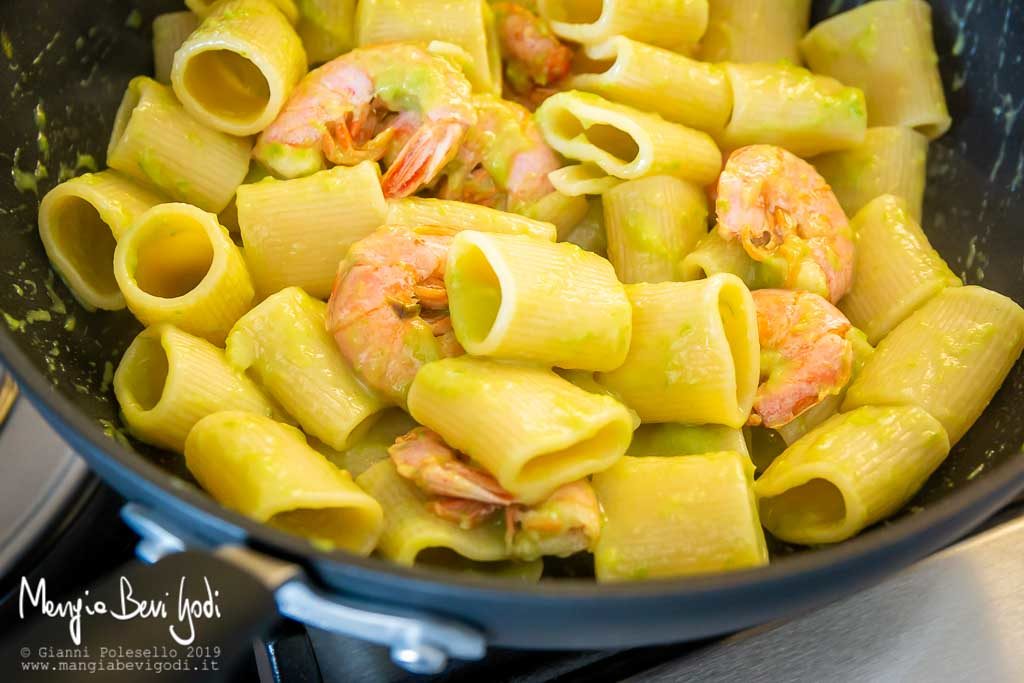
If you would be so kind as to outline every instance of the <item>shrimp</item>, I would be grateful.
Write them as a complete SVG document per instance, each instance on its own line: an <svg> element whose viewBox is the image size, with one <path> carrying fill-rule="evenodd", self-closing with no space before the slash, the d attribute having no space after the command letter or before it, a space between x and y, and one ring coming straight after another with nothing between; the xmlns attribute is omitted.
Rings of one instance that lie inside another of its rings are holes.
<svg viewBox="0 0 1024 683"><path fill-rule="evenodd" d="M756 261L781 265L785 273L784 286L791 289L807 289L826 295L832 303L837 303L850 288L853 273L854 247L849 222L830 187L810 164L782 148L769 145L753 145L736 150L730 156L718 181L716 208L719 234L726 240L738 239L749 256Z"/></svg>
<svg viewBox="0 0 1024 683"><path fill-rule="evenodd" d="M546 21L522 4L514 2L498 2L493 4L502 58L506 65L505 73L510 99L517 99L531 108L536 108L549 96L557 91L557 84L569 74L573 58L573 51L559 41Z"/></svg>
<svg viewBox="0 0 1024 683"><path fill-rule="evenodd" d="M414 43L396 43L352 50L311 72L299 83L275 121L261 134L253 156L281 177L305 176L322 169L326 162L349 166L365 160L377 161L389 154L392 160L381 182L387 197L406 197L432 181L456 153L467 130L477 121L471 101L471 86L463 74L447 60ZM395 120L414 132L403 137L400 149L392 150Z"/></svg>
<svg viewBox="0 0 1024 683"><path fill-rule="evenodd" d="M845 316L823 297L806 291L767 289L753 291L761 350L761 375L766 379L757 389L750 424L763 424L770 428L778 428L788 423L829 396L840 393L852 376L854 349L846 334L853 328Z"/></svg>
<svg viewBox="0 0 1024 683"><path fill-rule="evenodd" d="M530 507L517 503L514 496L500 485L493 476L447 445L439 435L425 427L419 427L398 438L388 452L399 475L412 481L422 490L437 497L427 503L432 513L465 529L474 528L493 518L495 513L505 508L506 543L510 556L518 559L532 560L544 555L566 556L593 547L601 528L600 509L593 489L586 479L564 485L538 505Z"/></svg>
<svg viewBox="0 0 1024 683"><path fill-rule="evenodd" d="M454 231L437 227L402 228L385 227L354 244L339 269L328 305L327 326L342 354L367 385L400 406L405 405L409 387L419 368L428 362L463 354L451 326L444 276L448 250Z"/></svg>
<svg viewBox="0 0 1024 683"><path fill-rule="evenodd" d="M473 98L478 121L467 133L455 158L444 170L444 178L438 193L441 198L480 204L517 213L523 213L539 200L554 191L547 174L563 166L558 157L544 140L530 112L521 106L490 95L478 95Z"/></svg>

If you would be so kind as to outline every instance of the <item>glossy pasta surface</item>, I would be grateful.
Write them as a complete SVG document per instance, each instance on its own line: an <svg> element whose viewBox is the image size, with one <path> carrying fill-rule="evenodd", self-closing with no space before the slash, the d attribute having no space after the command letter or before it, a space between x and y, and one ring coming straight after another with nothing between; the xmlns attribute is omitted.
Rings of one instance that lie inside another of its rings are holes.
<svg viewBox="0 0 1024 683"><path fill-rule="evenodd" d="M929 4L921 0L875 0L811 26L809 0L189 0L153 22L154 73L133 78L113 119L106 169L68 179L40 199L38 235L56 273L85 307L134 316L143 326L109 377L130 437L173 454L222 506L303 538L322 551L375 556L400 565L530 582L548 580L553 556L591 567L598 582L635 581L754 569L769 563L773 540L810 546L843 542L903 510L981 415L1024 349L1024 308L997 292L964 282L935 248L924 208L930 144L952 125L936 63Z"/></svg>

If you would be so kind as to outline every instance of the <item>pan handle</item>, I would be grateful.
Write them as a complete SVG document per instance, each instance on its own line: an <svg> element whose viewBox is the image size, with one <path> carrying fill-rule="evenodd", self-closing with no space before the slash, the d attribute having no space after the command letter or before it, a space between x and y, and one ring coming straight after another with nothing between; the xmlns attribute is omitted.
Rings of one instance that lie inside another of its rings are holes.
<svg viewBox="0 0 1024 683"><path fill-rule="evenodd" d="M254 576L271 591L279 613L296 621L322 630L388 647L393 663L407 671L417 674L437 674L445 670L449 658L468 660L482 659L486 652L486 640L479 630L464 624L414 611L388 607L385 611L378 605L325 592L315 587L301 567L257 552L244 546L231 545L220 548L213 554ZM157 562L166 555L183 552L187 546L187 535L157 513L136 503L128 503L122 510L122 517L141 537L136 554L145 562Z"/></svg>

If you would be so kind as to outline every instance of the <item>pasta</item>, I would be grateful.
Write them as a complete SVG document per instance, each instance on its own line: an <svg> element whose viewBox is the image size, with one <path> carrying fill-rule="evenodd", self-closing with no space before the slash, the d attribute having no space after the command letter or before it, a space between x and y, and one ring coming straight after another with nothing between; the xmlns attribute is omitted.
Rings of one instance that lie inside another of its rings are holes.
<svg viewBox="0 0 1024 683"><path fill-rule="evenodd" d="M984 410L1024 348L1024 309L1004 296L976 286L946 288L908 317L880 342L875 354L849 389L843 405L843 411L869 405L917 405L935 417L944 427L951 445L956 443Z"/></svg>
<svg viewBox="0 0 1024 683"><path fill-rule="evenodd" d="M301 287L315 297L325 297L330 293L339 264L352 244L385 223L388 209L379 183L379 172L375 164L366 162L353 167L337 167L303 178L288 180L269 179L238 187L238 219L245 248L245 257L259 293L266 295L289 286Z"/></svg>
<svg viewBox="0 0 1024 683"><path fill-rule="evenodd" d="M608 256L620 280L625 283L648 282L652 283L676 280L682 260L707 233L707 197L700 187L671 176L653 176L644 179L629 181L603 194L603 203L608 244Z"/></svg>
<svg viewBox="0 0 1024 683"><path fill-rule="evenodd" d="M384 406L382 401L367 390L348 367L327 331L325 322L326 306L298 288L290 287L270 296L236 323L227 338L227 356L232 365L240 371L251 371L270 395L297 421L304 431L334 449L341 450L355 442L367 429Z"/></svg>
<svg viewBox="0 0 1024 683"><path fill-rule="evenodd" d="M595 552L595 572L598 580L605 582L690 575L760 566L768 563L768 554L752 489L754 468L747 456L734 452L718 452L680 457L624 457L614 466L594 476L594 485L606 517L605 526Z"/></svg>
<svg viewBox="0 0 1024 683"><path fill-rule="evenodd" d="M234 322L252 307L254 296L253 285L240 250L213 215L187 204L161 204L144 213L118 242L114 255L114 276L130 311L146 326L169 321L184 330L221 345Z"/></svg>
<svg viewBox="0 0 1024 683"><path fill-rule="evenodd" d="M700 40L706 29L708 18L708 0L542 0L537 3L541 16L550 21L552 30L559 36L569 41L586 44L595 43L617 35L622 35L656 45L682 50Z"/></svg>
<svg viewBox="0 0 1024 683"><path fill-rule="evenodd" d="M809 28L810 0L185 0L188 10L159 15L153 23L154 76L131 79L116 115L107 155L110 168L68 180L45 194L39 206L39 236L55 272L87 309L128 310L144 325L112 375L123 423L132 439L182 455L195 480L224 507L308 540L316 549L376 555L410 568L530 581L583 568L604 583L759 568L770 560L763 528L781 542L809 545L839 542L900 511L986 408L1024 349L1024 308L998 293L961 283L921 229L928 145L951 125L936 64L929 5L921 0L875 0ZM5 321L15 334L50 315L42 310ZM73 388L107 390L111 364ZM1012 280L991 261L987 282ZM90 342L91 316L72 340ZM18 190L36 189L14 169ZM979 257L972 239L965 270ZM41 167L49 151L40 132Z"/></svg>
<svg viewBox="0 0 1024 683"><path fill-rule="evenodd" d="M920 222L926 176L927 138L913 129L901 127L878 127L868 129L862 144L852 148L819 156L813 159L813 164L831 186L844 210L851 217L872 200L881 195L888 194L902 198L914 220Z"/></svg>
<svg viewBox="0 0 1024 683"><path fill-rule="evenodd" d="M362 46L401 41L440 41L460 46L468 55L472 65L487 65L467 73L476 91L500 95L502 88L502 67L493 14L486 0L363 0L359 4L356 23L357 41Z"/></svg>
<svg viewBox="0 0 1024 683"><path fill-rule="evenodd" d="M117 113L107 155L107 163L111 168L159 190L175 201L190 203L212 213L218 213L226 207L248 171L251 142L211 130L193 119L177 101L171 89L147 77L137 77L131 81Z"/></svg>
<svg viewBox="0 0 1024 683"><path fill-rule="evenodd" d="M925 411L915 406L893 407L865 406L832 418L799 440L776 458L754 485L759 502L762 522L773 535L785 541L804 544L834 543L847 539L866 527L894 513L912 497L949 453L950 441L941 424Z"/></svg>
<svg viewBox="0 0 1024 683"><path fill-rule="evenodd" d="M864 94L860 89L846 86L832 78L813 74L805 69L785 64L727 64L725 68L732 93L733 108L731 118L720 138L721 146L731 149L758 143L778 145L801 157L807 157L831 151L846 149L863 143L868 120Z"/></svg>
<svg viewBox="0 0 1024 683"><path fill-rule="evenodd" d="M246 411L265 416L275 416L275 408L271 401L252 381L229 365L222 351L205 340L190 335L167 323L148 328L138 335L125 352L114 374L113 386L127 429L132 436L149 444L182 452L187 435L195 424L204 417L223 410Z"/></svg>
<svg viewBox="0 0 1024 683"><path fill-rule="evenodd" d="M872 344L876 344L912 313L945 288L961 286L961 282L930 244L903 200L891 195L882 195L863 208L854 218L852 224L858 245L853 286L842 302L841 308L853 324L863 330Z"/></svg>
<svg viewBox="0 0 1024 683"><path fill-rule="evenodd" d="M467 356L438 361L424 366L417 375L408 395L409 411L416 420L441 435L447 443L471 457L493 474L503 487L528 504L540 502L560 486L609 467L625 452L634 426L625 406L612 398L584 391L546 369L506 364Z"/></svg>
<svg viewBox="0 0 1024 683"><path fill-rule="evenodd" d="M548 143L558 152L571 159L595 164L611 176L624 179L634 179L648 175L664 174L677 176L701 184L711 183L721 170L721 155L713 140L705 133L666 121L659 116L610 102L596 95L574 91L557 94L547 99L536 112L537 121Z"/></svg>
<svg viewBox="0 0 1024 683"><path fill-rule="evenodd" d="M799 42L808 30L811 6L811 0L709 0L710 11L707 31L701 43L700 55L702 59L714 62L729 62L744 63L788 61L793 64L801 64Z"/></svg>
<svg viewBox="0 0 1024 683"><path fill-rule="evenodd" d="M626 294L607 261L568 243L553 244L527 237L466 231L458 234L451 244L445 278L454 330L460 344L471 354L547 364L570 369L609 370L622 364L629 346L631 313Z"/></svg>
<svg viewBox="0 0 1024 683"><path fill-rule="evenodd" d="M757 326L753 304L748 290L737 277L720 273L705 280L688 283L637 284L625 287L633 308L633 337L625 363L615 370L598 376L600 382L614 392L646 422L677 422L693 424L718 424L738 428L744 425L749 415L758 381L758 353Z"/></svg>
<svg viewBox="0 0 1024 683"><path fill-rule="evenodd" d="M198 28L200 21L196 14L190 11L161 14L153 20L153 43L155 80L168 86L171 82L171 72L175 54L189 36Z"/></svg>
<svg viewBox="0 0 1024 683"><path fill-rule="evenodd" d="M470 229L482 232L521 235L554 242L557 234L556 226L551 223L497 210L483 206L454 201L411 197L403 199L388 200L386 224L390 226L435 226L459 229Z"/></svg>
<svg viewBox="0 0 1024 683"><path fill-rule="evenodd" d="M915 128L930 139L938 138L949 129L951 122L944 95L932 33L931 6L923 0L878 0L831 18L814 27L801 41L801 51L810 68L863 90L866 96L870 126L902 126Z"/></svg>
<svg viewBox="0 0 1024 683"><path fill-rule="evenodd" d="M375 546L383 528L383 512L380 504L355 484L350 474L335 467L307 444L301 431L266 417L243 412L226 411L213 414L199 421L190 433L185 445L185 458L189 469L199 482L226 507L283 530L305 536L322 549L340 549L367 556Z"/></svg>
<svg viewBox="0 0 1024 683"><path fill-rule="evenodd" d="M160 196L112 170L94 174L87 174L61 184L49 192L40 203L38 220L40 238L54 269L84 306L95 309L116 310L125 308L125 301L114 276L113 264L116 242L136 218L164 200Z"/></svg>
<svg viewBox="0 0 1024 683"><path fill-rule="evenodd" d="M296 30L301 39L310 64L318 64L326 62L350 50L355 44L355 28L356 0L298 0L298 7L300 15Z"/></svg>
<svg viewBox="0 0 1024 683"><path fill-rule="evenodd" d="M595 66L569 78L567 87L597 94L613 101L659 114L667 120L717 135L725 128L732 111L732 96L724 69L719 65L696 61L680 54L617 35L603 42L584 46L585 54Z"/></svg>
<svg viewBox="0 0 1024 683"><path fill-rule="evenodd" d="M213 7L200 26L184 43L175 55L171 78L175 93L186 110L198 121L216 130L236 136L244 136L258 133L274 121L294 87L306 72L307 60L301 41L288 20L270 0L222 0Z"/></svg>

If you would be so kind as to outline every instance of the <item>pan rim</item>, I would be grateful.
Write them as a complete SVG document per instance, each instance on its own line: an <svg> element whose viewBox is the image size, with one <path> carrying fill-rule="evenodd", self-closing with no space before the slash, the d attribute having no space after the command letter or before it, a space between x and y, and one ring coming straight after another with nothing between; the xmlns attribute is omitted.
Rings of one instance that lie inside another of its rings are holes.
<svg viewBox="0 0 1024 683"><path fill-rule="evenodd" d="M357 556L343 551L322 551L300 539L226 509L192 486L181 486L181 480L104 434L99 424L81 413L32 363L7 330L0 330L0 357L53 428L67 441L63 426L89 447L75 449L95 472L93 457L106 458L161 504L173 499L197 513L209 516L243 532L247 544L263 552L297 562L316 575L316 563L326 563L376 579L389 578L423 594L440 593L440 589L458 589L481 599L528 599L569 605L578 601L600 600L612 604L648 598L679 600L800 581L843 569L851 564L896 551L909 540L951 524L962 512L994 500L1008 500L1024 489L1024 457L1008 461L919 512L890 524L878 525L857 537L833 546L796 553L780 562L753 569L702 576L604 584L588 579L563 579L527 585L513 579L479 578L417 568L405 568L381 559ZM928 553L915 552L908 560L888 565L891 573L957 539L939 534Z"/></svg>

